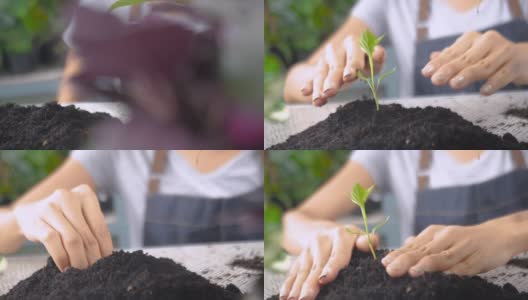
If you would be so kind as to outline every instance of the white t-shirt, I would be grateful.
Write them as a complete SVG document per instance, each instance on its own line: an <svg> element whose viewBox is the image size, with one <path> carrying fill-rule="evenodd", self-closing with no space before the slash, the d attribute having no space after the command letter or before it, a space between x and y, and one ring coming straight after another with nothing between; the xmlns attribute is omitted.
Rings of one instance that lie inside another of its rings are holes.
<svg viewBox="0 0 528 300"><path fill-rule="evenodd" d="M131 247L140 247L143 243L143 226L146 209L146 197L152 162L154 157L154 150L119 150L115 151L107 150L78 150L71 153L72 158L80 162L83 167L87 170L95 182L98 191L117 196L118 201L126 201L125 206L129 227ZM209 198L221 198L237 196L255 190L263 185L263 169L261 156L258 151L244 151L217 169L209 173L203 174L196 170L176 151L170 151L165 172L160 179L160 193L176 195L190 195Z"/></svg>
<svg viewBox="0 0 528 300"><path fill-rule="evenodd" d="M398 72L400 72L400 96L411 96L414 92L414 60L416 33L417 15L419 4L419 0L360 0L352 11L352 15L364 21L373 32L377 35L385 34L391 41L396 51L398 62ZM432 0L431 13L428 23L429 33L429 38L434 39L454 35L460 35L465 32L472 31L477 31L512 20L512 18L507 1L489 0L482 0L478 10L474 9L461 13L450 7L445 0ZM525 17L528 17L528 0L519 0Z"/></svg>
<svg viewBox="0 0 528 300"><path fill-rule="evenodd" d="M356 161L365 168L376 184L376 190L382 193L389 193L396 197L400 220L401 241L413 234L417 186L417 174L419 167L420 150L403 151L393 150L388 151L376 150L368 150L362 151L358 150L352 153L350 159ZM429 188L436 188L461 186L480 183L510 172L515 168L512 160L510 151L485 151L479 159L465 164L461 164L454 160L446 151L439 150L433 152L432 164L429 173ZM528 163L528 151L523 151L524 158Z"/></svg>

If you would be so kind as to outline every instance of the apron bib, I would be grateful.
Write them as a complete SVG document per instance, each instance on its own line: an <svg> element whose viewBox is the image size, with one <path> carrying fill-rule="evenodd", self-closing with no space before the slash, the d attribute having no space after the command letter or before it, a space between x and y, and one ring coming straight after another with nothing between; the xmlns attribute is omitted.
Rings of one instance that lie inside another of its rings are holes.
<svg viewBox="0 0 528 300"><path fill-rule="evenodd" d="M152 172L148 188L148 193L144 227L144 246L155 246L180 244L236 241L249 240L263 240L263 214L264 208L263 193L263 187L242 195L229 198L214 198L198 197L190 195L165 195L159 193L160 177L166 164L167 150L157 150L152 166Z"/></svg>
<svg viewBox="0 0 528 300"><path fill-rule="evenodd" d="M432 150L422 150L419 165L419 170L417 178L418 188L416 199L414 234L418 234L430 225L436 224L443 225L474 225L495 218L523 210L528 209L528 170L522 153L519 149L511 151L516 170L481 183L461 186L429 189L429 177L427 173L432 163Z"/></svg>
<svg viewBox="0 0 528 300"><path fill-rule="evenodd" d="M452 45L460 35L456 35L435 39L427 39L428 31L426 23L429 18L430 12L430 0L420 0L420 4L417 31L417 39L415 51L414 68L414 95L418 96L442 94L478 93L484 82L478 82L473 84L462 90L453 90L449 85L438 87L433 85L430 79L425 77L421 74L421 70L430 60L430 53L441 50ZM513 42L524 42L528 41L528 24L524 19L519 4L518 0L507 1L514 20L509 22L487 28L483 32L490 30L494 30L498 32L506 38ZM500 90L518 90L525 89L528 87L521 87L510 84Z"/></svg>

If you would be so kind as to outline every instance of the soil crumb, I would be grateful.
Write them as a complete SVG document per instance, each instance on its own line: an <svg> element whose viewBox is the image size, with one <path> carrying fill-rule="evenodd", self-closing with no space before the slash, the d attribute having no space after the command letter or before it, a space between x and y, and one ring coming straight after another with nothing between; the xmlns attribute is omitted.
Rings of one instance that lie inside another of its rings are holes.
<svg viewBox="0 0 528 300"><path fill-rule="evenodd" d="M524 269L528 269L528 258L513 258L506 264L509 265L517 267Z"/></svg>
<svg viewBox="0 0 528 300"><path fill-rule="evenodd" d="M78 149L84 147L89 140L90 129L100 122L110 121L121 124L118 120L105 113L91 113L77 108L71 105L67 106L62 106L55 103L49 103L42 106L22 106L13 104L9 104L0 106L0 149Z"/></svg>
<svg viewBox="0 0 528 300"><path fill-rule="evenodd" d="M258 256L254 256L254 257L248 259L240 258L235 259L234 261L229 264L230 266L239 267L251 270L259 271L262 272L264 268L264 262L263 257Z"/></svg>
<svg viewBox="0 0 528 300"><path fill-rule="evenodd" d="M473 299L486 300L507 300L528 299L528 293L519 293L513 285L507 284L502 287L492 284L477 276L469 277L461 277L454 275L445 275L441 273L432 273L416 278L412 278L408 275L398 278L390 278L379 260L388 252L384 251L378 251L378 260L374 260L369 254L356 251L348 267L342 270L334 282L322 287L317 300L343 300L347 299L380 300L465 300ZM270 298L270 300L278 300L278 294Z"/></svg>
<svg viewBox="0 0 528 300"><path fill-rule="evenodd" d="M509 115L521 118L528 120L528 108L513 108L508 110L504 113L507 115Z"/></svg>
<svg viewBox="0 0 528 300"><path fill-rule="evenodd" d="M340 107L326 119L298 134L289 137L285 142L273 146L268 149L478 149L528 149L528 143L521 143L512 135L508 133L501 137L489 132L482 128L471 123L449 109L438 107L414 108L405 108L398 104L380 105L380 110L376 111L373 100L361 100L348 103Z"/></svg>
<svg viewBox="0 0 528 300"><path fill-rule="evenodd" d="M243 298L239 289L231 284L224 288L212 283L171 260L166 258L156 258L145 254L141 251L131 252L118 251L106 258L100 260L89 268L83 271L71 268L61 273L50 258L46 266L18 284L6 296L0 296L0 300L33 299L51 300L60 299L96 299L100 300L121 299L137 299L141 300L152 299L239 300Z"/></svg>

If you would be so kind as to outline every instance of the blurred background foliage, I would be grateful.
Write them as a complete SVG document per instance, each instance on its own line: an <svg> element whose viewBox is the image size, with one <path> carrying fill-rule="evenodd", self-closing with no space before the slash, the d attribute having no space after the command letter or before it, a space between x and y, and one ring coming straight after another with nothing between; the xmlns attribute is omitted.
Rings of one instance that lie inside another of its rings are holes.
<svg viewBox="0 0 528 300"><path fill-rule="evenodd" d="M47 151L25 150L17 151L0 151L0 204L6 204L14 200L28 190L32 186L44 178L59 166L68 155L68 151L63 151L51 150Z"/></svg>
<svg viewBox="0 0 528 300"><path fill-rule="evenodd" d="M265 110L266 115L282 106L281 93L284 74L287 69L296 62L305 58L321 44L346 18L356 1L348 0L265 0L265 15L264 19L265 31L264 85L265 93Z"/></svg>
<svg viewBox="0 0 528 300"><path fill-rule="evenodd" d="M283 213L287 210L296 206L303 201L315 191L320 185L331 177L347 161L350 151L332 151L308 150L306 151L266 151L265 176L265 214L264 218L265 222L264 226L265 242L265 263L268 265L278 259L282 254L279 244L280 239L281 219Z"/></svg>

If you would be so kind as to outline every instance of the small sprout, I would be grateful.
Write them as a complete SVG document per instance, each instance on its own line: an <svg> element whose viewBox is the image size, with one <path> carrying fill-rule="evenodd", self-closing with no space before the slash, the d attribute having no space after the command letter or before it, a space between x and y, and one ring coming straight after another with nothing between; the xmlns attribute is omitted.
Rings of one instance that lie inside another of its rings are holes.
<svg viewBox="0 0 528 300"><path fill-rule="evenodd" d="M111 11L118 8L128 6L140 4L151 0L119 0L115 2L114 2L110 8Z"/></svg>
<svg viewBox="0 0 528 300"><path fill-rule="evenodd" d="M369 86L376 104L376 109L379 110L379 102L377 94L377 91L382 80L388 76L395 72L396 68L393 69L384 73L380 74L377 80L375 79L374 70L373 55L375 47L381 42L384 36L376 37L371 31L367 30L362 33L359 44L361 49L365 52L368 58L369 65L370 69L370 78L367 78L362 72L358 70L358 78L366 82Z"/></svg>
<svg viewBox="0 0 528 300"><path fill-rule="evenodd" d="M370 233L369 229L367 215L365 205L369 195L374 188L374 185L367 189L366 189L360 184L356 183L354 186L352 191L350 195L352 202L359 206L361 211L364 223L365 232L354 232L349 229L347 229L350 233L355 234L367 234L368 245L374 259L378 259L377 258L370 236L375 234L377 230L383 226L389 221L389 217L386 218L385 221L373 227L373 229Z"/></svg>
<svg viewBox="0 0 528 300"><path fill-rule="evenodd" d="M5 270L7 269L7 259L5 257L1 257L0 255L0 273L1 273Z"/></svg>

